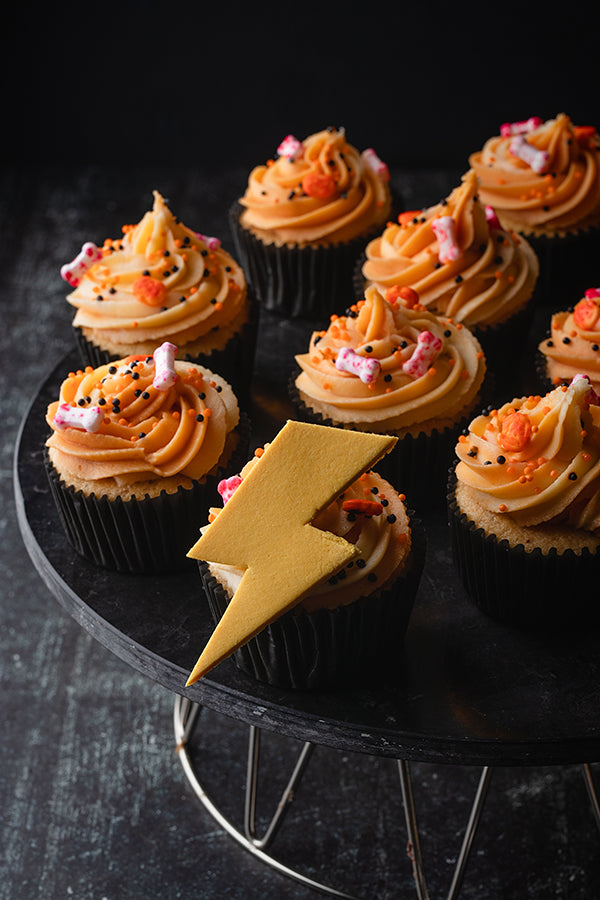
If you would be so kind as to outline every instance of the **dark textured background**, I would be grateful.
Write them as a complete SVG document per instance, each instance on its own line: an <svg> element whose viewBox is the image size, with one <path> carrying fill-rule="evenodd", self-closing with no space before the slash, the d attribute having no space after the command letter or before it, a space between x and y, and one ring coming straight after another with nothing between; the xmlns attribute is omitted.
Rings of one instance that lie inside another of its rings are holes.
<svg viewBox="0 0 600 900"><path fill-rule="evenodd" d="M446 6L444 15L433 4L353 7L160 6L137 3L98 7L40 4L13 8L2 29L3 136L0 142L0 264L2 456L0 487L0 718L0 899L91 900L310 898L316 894L268 870L237 847L203 811L182 774L172 741L172 696L113 656L63 612L37 575L19 536L12 497L12 454L19 423L41 378L71 346L70 315L58 269L86 239L101 240L144 213L154 186L165 192L185 222L201 222L207 233L226 234L223 197L236 196L248 168L270 155L287 131L302 136L331 122L344 125L353 144L372 145L391 166L444 169L443 173L415 182L409 205L436 202L464 168L466 156L505 120L566 111L577 124L600 123L597 94L597 11L590 24L591 3L563 10L560 16L534 4L489 12ZM525 897L582 900L600 896L600 844L577 767L497 770L462 893L472 900L520 900ZM319 748L277 846L287 860L358 895L387 900L413 896L398 780L393 762ZM477 779L476 769L415 764L413 770L424 860L432 899L446 892ZM239 820L244 779L245 728L210 713L199 744L217 799ZM271 735L266 751L267 772L279 774L291 742Z"/></svg>

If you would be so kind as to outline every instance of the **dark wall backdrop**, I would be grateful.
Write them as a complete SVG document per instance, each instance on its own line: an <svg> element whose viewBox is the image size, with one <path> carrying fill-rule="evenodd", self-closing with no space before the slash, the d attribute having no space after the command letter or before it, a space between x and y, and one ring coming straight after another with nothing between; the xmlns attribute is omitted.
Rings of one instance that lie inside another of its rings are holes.
<svg viewBox="0 0 600 900"><path fill-rule="evenodd" d="M600 67L599 42L600 2L551 5L544 3L477 4L428 2L368 3L177 3L140 1L104 5L24 4L13 10L2 28L3 119L6 125L0 147L2 162L84 163L251 166L269 157L288 131L301 138L329 124L345 125L350 141L361 149L371 145L392 166L462 166L470 150L477 149L504 121L567 112L576 124L600 124L598 93Z"/></svg>

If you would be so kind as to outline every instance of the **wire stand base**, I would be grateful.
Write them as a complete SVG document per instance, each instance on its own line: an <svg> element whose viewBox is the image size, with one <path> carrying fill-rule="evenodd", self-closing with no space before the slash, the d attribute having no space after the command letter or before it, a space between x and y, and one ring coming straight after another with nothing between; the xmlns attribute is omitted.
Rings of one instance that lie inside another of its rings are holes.
<svg viewBox="0 0 600 900"><path fill-rule="evenodd" d="M246 778L243 832L234 826L223 814L211 799L200 781L192 763L187 745L197 723L202 706L178 695L174 707L174 728L177 753L187 778L200 801L216 822L247 851L282 874L326 895L347 900L361 900L361 898L317 881L286 865L267 852L283 822L312 755L315 745L309 742L304 743L272 817L261 838L256 834L255 819L257 801L261 730L250 724ZM430 900L426 882L421 854L416 812L414 805L409 765L406 760L397 760L407 834L407 853L411 861L417 900ZM483 766L446 900L456 900L461 889L471 849L484 807L493 770L490 766ZM589 764L582 764L582 772L596 825L600 828L600 804Z"/></svg>

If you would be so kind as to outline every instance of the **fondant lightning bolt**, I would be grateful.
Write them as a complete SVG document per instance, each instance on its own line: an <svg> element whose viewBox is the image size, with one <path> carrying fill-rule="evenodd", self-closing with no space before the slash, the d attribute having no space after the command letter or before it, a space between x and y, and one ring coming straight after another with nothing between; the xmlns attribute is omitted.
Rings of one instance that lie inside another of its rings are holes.
<svg viewBox="0 0 600 900"><path fill-rule="evenodd" d="M242 569L244 573L240 584L187 681L191 685L297 602L310 588L340 569L358 553L357 549L343 538L318 529L310 524L317 514L393 447L397 439L391 436L350 431L293 421L288 421L189 553L190 557Z"/></svg>

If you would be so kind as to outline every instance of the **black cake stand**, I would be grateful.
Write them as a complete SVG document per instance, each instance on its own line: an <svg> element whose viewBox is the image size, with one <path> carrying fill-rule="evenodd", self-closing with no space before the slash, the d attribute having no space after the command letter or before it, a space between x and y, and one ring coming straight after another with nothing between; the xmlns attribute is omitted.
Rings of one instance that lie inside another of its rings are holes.
<svg viewBox="0 0 600 900"><path fill-rule="evenodd" d="M227 660L189 689L184 684L214 626L202 597L195 563L183 574L146 577L117 574L99 568L79 557L68 545L48 488L42 462L42 449L47 432L45 410L68 371L79 366L78 360L70 355L61 360L42 383L23 420L15 454L15 487L18 519L25 545L42 579L64 608L106 648L175 695L175 731L183 765L197 794L214 817L247 848L281 870L319 890L337 896L350 896L285 868L266 852L314 744L398 760L418 896L426 897L408 769L409 761L482 766L482 774L450 894L458 893L470 845L484 799L489 776L494 767L581 764L599 827L600 813L588 764L600 760L600 663L597 633L585 627L565 633L536 635L515 630L486 618L468 599L454 569L444 509L422 512L428 544L425 568L405 643L401 667L394 681L360 689L310 692L285 691L257 683ZM251 733L244 835L234 830L210 800L191 765L187 747L199 711L203 707L247 723ZM305 347L311 323L281 321L262 315L259 347L269 347L268 355L259 356L253 392L254 447L272 438L291 413L285 393L290 358ZM259 734L263 728L299 739L304 745L279 809L263 839L255 836L253 824Z"/></svg>

